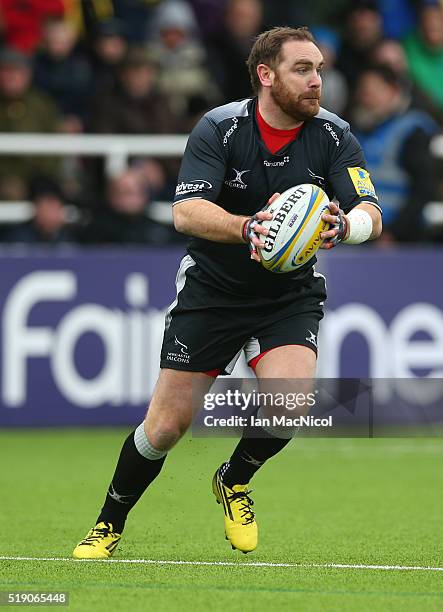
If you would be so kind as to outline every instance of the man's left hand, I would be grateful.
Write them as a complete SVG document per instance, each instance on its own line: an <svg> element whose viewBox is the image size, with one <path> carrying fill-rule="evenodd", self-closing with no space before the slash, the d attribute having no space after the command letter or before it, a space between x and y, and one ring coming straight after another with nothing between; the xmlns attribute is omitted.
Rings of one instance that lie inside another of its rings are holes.
<svg viewBox="0 0 443 612"><path fill-rule="evenodd" d="M332 248L338 244L348 236L349 232L349 222L343 210L340 209L338 205L332 202L329 205L330 213L324 213L321 218L332 226L330 229L320 234L320 238L324 241L320 248L327 250Z"/></svg>
<svg viewBox="0 0 443 612"><path fill-rule="evenodd" d="M258 249L265 247L265 239L268 234L268 230L260 225L261 222L265 220L271 220L274 216L266 210L268 206L274 202L281 194L276 191L269 199L265 207L250 219L246 224L249 228L244 226L244 232L246 228L246 234L245 239L249 239L250 258L260 263L261 259ZM251 226L251 221L253 224L255 220L255 224Z"/></svg>

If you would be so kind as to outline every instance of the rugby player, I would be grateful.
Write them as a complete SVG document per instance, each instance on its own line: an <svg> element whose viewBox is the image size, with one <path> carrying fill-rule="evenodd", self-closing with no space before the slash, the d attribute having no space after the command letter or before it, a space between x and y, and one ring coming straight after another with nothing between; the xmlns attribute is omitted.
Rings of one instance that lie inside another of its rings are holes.
<svg viewBox="0 0 443 612"><path fill-rule="evenodd" d="M381 231L381 213L360 146L344 120L320 107L322 55L307 28L278 27L260 34L253 46L248 61L254 96L210 110L198 123L189 138L180 171L173 210L175 229L191 237L176 277L177 296L166 315L160 373L145 420L126 438L97 523L73 551L76 558L107 558L114 552L122 533L128 513L161 470L167 454L186 431L192 419L192 391L195 384L208 390L215 376L231 372L242 350L258 378L314 379L318 330L326 297L324 277L316 272L312 260L292 274L274 274L262 268L258 251L268 231L259 222L273 217L262 208L281 192L300 183L316 183L337 201L323 217L331 226L322 236L326 250L341 242L355 244L378 237ZM229 460L217 469L212 482L214 495L223 508L225 533L233 548L249 553L257 547L258 532L248 483L256 471L287 445L290 439L269 427L259 438L243 435Z"/></svg>

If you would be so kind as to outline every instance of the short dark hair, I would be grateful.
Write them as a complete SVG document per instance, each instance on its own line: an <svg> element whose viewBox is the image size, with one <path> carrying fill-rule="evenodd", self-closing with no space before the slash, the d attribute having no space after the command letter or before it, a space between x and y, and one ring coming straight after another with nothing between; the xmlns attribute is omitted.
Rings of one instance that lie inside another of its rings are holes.
<svg viewBox="0 0 443 612"><path fill-rule="evenodd" d="M146 49L139 47L131 47L127 52L120 64L120 70L124 71L127 69L143 67L155 67L156 63L154 58L150 52Z"/></svg>
<svg viewBox="0 0 443 612"><path fill-rule="evenodd" d="M401 77L394 69L387 65L379 63L371 64L367 67L361 72L358 80L360 80L360 77L366 74L375 74L386 83L392 86L392 87L401 88L404 86L404 82Z"/></svg>
<svg viewBox="0 0 443 612"><path fill-rule="evenodd" d="M292 28L290 27L275 27L262 33L256 38L248 58L247 62L253 93L257 94L260 89L260 81L257 72L257 68L259 64L264 63L274 69L279 62L281 54L281 49L284 43L291 40L311 42L315 44L315 40L312 34L307 27Z"/></svg>
<svg viewBox="0 0 443 612"><path fill-rule="evenodd" d="M24 68L31 68L32 63L30 57L20 51L10 47L4 47L0 49L0 66L14 66Z"/></svg>
<svg viewBox="0 0 443 612"><path fill-rule="evenodd" d="M49 176L41 175L37 175L31 179L28 185L28 193L29 197L34 203L45 197L53 197L58 199L63 202L65 201L65 196L61 187L56 180Z"/></svg>

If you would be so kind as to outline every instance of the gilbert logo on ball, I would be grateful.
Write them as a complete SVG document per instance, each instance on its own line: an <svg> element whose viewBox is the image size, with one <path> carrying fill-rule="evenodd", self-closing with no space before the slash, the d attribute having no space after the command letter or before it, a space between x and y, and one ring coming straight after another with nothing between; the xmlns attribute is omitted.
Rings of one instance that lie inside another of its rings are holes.
<svg viewBox="0 0 443 612"><path fill-rule="evenodd" d="M311 184L302 184L288 189L275 200L267 209L273 216L273 220L261 222L263 226L269 229L264 248L260 250L262 265L268 270L278 273L286 273L296 270L308 262L315 254L323 242L320 236L321 232L329 230L329 224L321 219L322 214L329 211L329 200L325 192L318 186Z"/></svg>

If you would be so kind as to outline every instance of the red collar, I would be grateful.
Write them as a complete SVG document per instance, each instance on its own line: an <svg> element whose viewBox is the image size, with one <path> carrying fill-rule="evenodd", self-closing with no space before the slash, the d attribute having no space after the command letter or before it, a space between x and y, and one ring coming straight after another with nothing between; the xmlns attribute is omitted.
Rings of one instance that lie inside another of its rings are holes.
<svg viewBox="0 0 443 612"><path fill-rule="evenodd" d="M267 123L259 112L259 108L257 103L256 112L256 116L257 122L261 136L268 149L274 154L290 142L296 139L302 128L303 124L299 127L287 130L278 129L271 126Z"/></svg>

